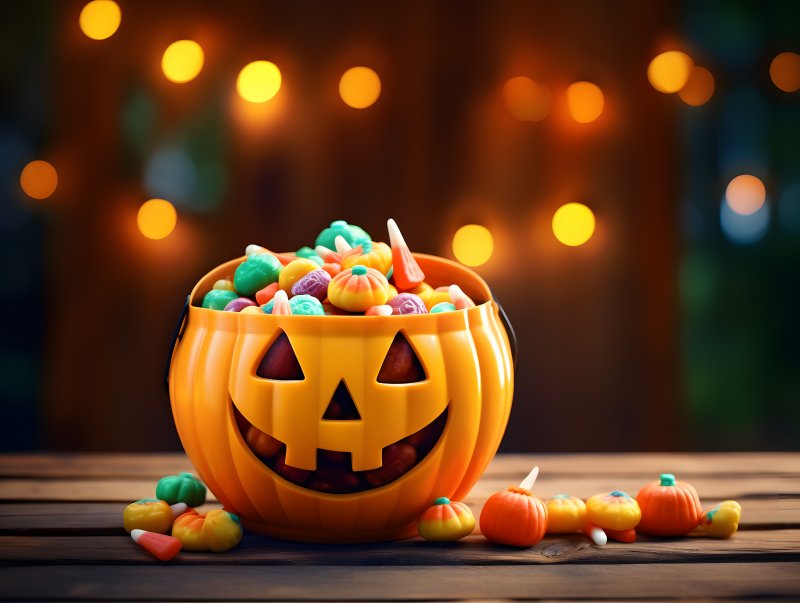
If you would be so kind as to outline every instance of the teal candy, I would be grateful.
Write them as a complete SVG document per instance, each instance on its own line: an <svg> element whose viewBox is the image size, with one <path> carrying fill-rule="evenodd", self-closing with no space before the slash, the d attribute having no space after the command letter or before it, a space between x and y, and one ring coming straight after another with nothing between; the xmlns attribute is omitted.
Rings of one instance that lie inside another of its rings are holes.
<svg viewBox="0 0 800 603"><path fill-rule="evenodd" d="M441 302L436 304L431 308L430 313L437 313L455 311L456 309L454 305L450 302Z"/></svg>
<svg viewBox="0 0 800 603"><path fill-rule="evenodd" d="M351 224L347 226L352 236L354 241L361 240L365 240L370 241L372 240L369 234L358 226ZM355 246L355 244L352 245Z"/></svg>
<svg viewBox="0 0 800 603"><path fill-rule="evenodd" d="M340 220L336 220L327 228L322 231L315 240L315 247L321 245L329 249L334 250L336 249L335 240L337 236L342 236L348 243L352 245L353 235L346 221Z"/></svg>
<svg viewBox="0 0 800 603"><path fill-rule="evenodd" d="M261 289L270 284L277 281L282 267L280 262L274 255L267 253L262 253L250 257L237 268L234 275L234 286L237 292L242 296L251 296Z"/></svg>
<svg viewBox="0 0 800 603"><path fill-rule="evenodd" d="M391 279L393 275L393 265L391 265L387 274L386 275L387 280Z"/></svg>
<svg viewBox="0 0 800 603"><path fill-rule="evenodd" d="M367 274L368 272L367 267L359 264L360 265L355 265L351 270L352 274L358 276L362 276Z"/></svg>
<svg viewBox="0 0 800 603"><path fill-rule="evenodd" d="M304 246L297 251L295 255L298 257L310 259L315 262L319 265L322 266L324 262L321 257L316 254L315 250L310 248L311 247Z"/></svg>
<svg viewBox="0 0 800 603"><path fill-rule="evenodd" d="M229 302L240 297L236 292L228 290L211 290L203 297L202 306L204 308L222 311Z"/></svg>
<svg viewBox="0 0 800 603"><path fill-rule="evenodd" d="M271 315L274 304L274 300L270 300L270 301L263 305L261 307L262 312L269 314Z"/></svg>
<svg viewBox="0 0 800 603"><path fill-rule="evenodd" d="M324 315L324 309L320 301L316 298L307 294L301 294L293 297L289 300L291 310L293 315L308 315L319 316Z"/></svg>

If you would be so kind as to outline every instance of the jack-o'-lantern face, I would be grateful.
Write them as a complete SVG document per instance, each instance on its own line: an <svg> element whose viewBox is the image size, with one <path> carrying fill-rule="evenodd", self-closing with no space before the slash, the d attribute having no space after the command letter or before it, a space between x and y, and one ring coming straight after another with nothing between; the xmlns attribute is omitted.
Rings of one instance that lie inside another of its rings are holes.
<svg viewBox="0 0 800 603"><path fill-rule="evenodd" d="M223 505L240 516L246 529L281 538L319 542L376 541L406 537L416 532L416 520L437 496L459 499L466 496L499 446L510 413L513 377L509 342L496 305L489 300L463 311L403 316L283 316L213 311L195 306L216 280L227 277L242 259L223 264L205 276L193 290L186 324L172 357L169 384L173 414L180 439L196 471ZM475 273L446 259L416 254L417 261L434 284L457 282L476 300L492 299L487 286Z"/></svg>
<svg viewBox="0 0 800 603"><path fill-rule="evenodd" d="M405 333L398 332L393 339L351 337L344 341L314 337L305 343L299 334L295 344L306 352L313 348L308 360L300 359L286 334L279 329L270 340L263 334L241 338L233 362L251 368L243 379L232 372L230 389L238 428L253 453L271 469L292 483L314 490L331 493L348 493L383 486L397 479L419 463L435 445L442 433L447 419L446 382L428 379L424 366ZM441 371L441 350L434 347L428 358L434 371ZM355 358L356 362L330 362L335 370L326 369L326 358ZM258 356L246 359L236 355L263 349L266 340L266 349Z"/></svg>

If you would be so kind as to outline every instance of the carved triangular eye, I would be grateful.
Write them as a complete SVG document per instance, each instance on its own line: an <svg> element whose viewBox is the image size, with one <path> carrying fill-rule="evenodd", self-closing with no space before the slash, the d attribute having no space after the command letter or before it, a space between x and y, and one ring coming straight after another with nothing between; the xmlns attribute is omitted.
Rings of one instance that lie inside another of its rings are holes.
<svg viewBox="0 0 800 603"><path fill-rule="evenodd" d="M389 349L379 372L377 382L395 384L420 382L427 378L423 367L413 348L402 333L397 333Z"/></svg>
<svg viewBox="0 0 800 603"><path fill-rule="evenodd" d="M323 420L360 420L361 417L353 400L343 380L338 385L328 406L323 416Z"/></svg>
<svg viewBox="0 0 800 603"><path fill-rule="evenodd" d="M263 357L256 371L256 375L265 379L280 380L304 380L304 374L302 370L298 359L285 333L281 331L280 335L276 338Z"/></svg>

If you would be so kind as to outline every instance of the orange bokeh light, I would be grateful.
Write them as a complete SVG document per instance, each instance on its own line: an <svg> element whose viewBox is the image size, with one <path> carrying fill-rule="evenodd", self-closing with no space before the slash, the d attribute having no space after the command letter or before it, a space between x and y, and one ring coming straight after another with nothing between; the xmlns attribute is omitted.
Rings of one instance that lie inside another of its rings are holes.
<svg viewBox="0 0 800 603"><path fill-rule="evenodd" d="M757 177L750 175L739 175L731 180L727 187L725 195L726 202L733 212L740 215L750 215L756 213L764 204L766 200L766 192L764 183Z"/></svg>
<svg viewBox="0 0 800 603"><path fill-rule="evenodd" d="M377 73L368 67L360 66L349 68L341 77L339 84L339 92L342 99L347 105L353 108L361 109L366 108L374 104L379 98L381 91L381 80Z"/></svg>
<svg viewBox="0 0 800 603"><path fill-rule="evenodd" d="M800 55L792 52L785 52L776 56L773 60L770 66L770 76L774 84L783 91L788 92L794 92L800 89Z"/></svg>
<svg viewBox="0 0 800 603"><path fill-rule="evenodd" d="M572 83L567 89L567 103L570 114L575 121L581 123L588 123L597 119L603 111L604 107L604 96L602 90L594 83L583 81Z"/></svg>
<svg viewBox="0 0 800 603"><path fill-rule="evenodd" d="M550 112L552 104L552 95L550 90L547 86L538 83L527 77L522 76L509 79L503 86L502 96L509 111L517 120L535 122L544 119Z"/></svg>
<svg viewBox="0 0 800 603"><path fill-rule="evenodd" d="M688 80L683 88L678 93L681 99L687 104L691 106L701 106L710 100L714 93L715 87L715 82L713 76L707 68L694 66Z"/></svg>
<svg viewBox="0 0 800 603"><path fill-rule="evenodd" d="M57 187L58 181L58 176L56 170L50 163L40 160L35 160L27 164L23 169L20 175L20 185L24 192L30 197L34 199L45 199L51 196Z"/></svg>
<svg viewBox="0 0 800 603"><path fill-rule="evenodd" d="M692 58L682 52L673 50L659 54L650 63L647 70L647 77L653 87L658 91L669 94L677 92L685 86L692 72L693 64Z"/></svg>

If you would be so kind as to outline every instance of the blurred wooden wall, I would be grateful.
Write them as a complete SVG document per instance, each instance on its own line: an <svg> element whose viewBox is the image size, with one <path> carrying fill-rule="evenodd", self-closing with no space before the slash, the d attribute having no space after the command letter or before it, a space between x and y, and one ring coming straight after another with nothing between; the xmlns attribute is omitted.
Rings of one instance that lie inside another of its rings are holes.
<svg viewBox="0 0 800 603"><path fill-rule="evenodd" d="M448 255L451 235L463 222L482 221L496 233L496 257L478 271L489 280L516 327L520 350L514 407L502 449L510 451L645 450L681 448L682 389L678 369L676 294L678 152L674 106L647 84L645 67L677 23L673 2L631 2L289 3L246 1L220 3L126 2L120 32L102 44L83 37L76 25L82 1L58 3L53 75L52 156L60 162L60 187L47 224L45 274L47 291L44 446L80 450L165 450L179 447L162 381L169 340L184 298L196 280L215 265L240 255L249 242L287 251L309 243L331 219L342 218L365 227L376 239L385 239L385 218L395 217L414 250ZM219 210L207 214L181 212L175 233L163 241L145 241L134 226L138 206L148 198L142 182L143 162L126 145L121 124L123 108L136 89L148 94L155 112L154 127L143 139L150 150L211 115L218 123L227 188ZM264 57L282 69L284 84L271 109L247 114L234 94L236 74L245 63ZM517 74L530 76L552 87L555 107L547 119L534 124L515 121L502 106L502 83ZM595 238L580 248L567 248L554 240L549 222L557 206L576 200L592 206L599 221ZM160 73L160 55L169 43L179 38L197 39L206 49L206 65L197 80L181 87L168 83ZM338 97L337 80L345 69L361 63L377 70L384 86L378 104L362 112L345 107ZM583 78L597 83L605 93L605 111L598 121L582 126L567 119L563 97L567 84Z"/></svg>

